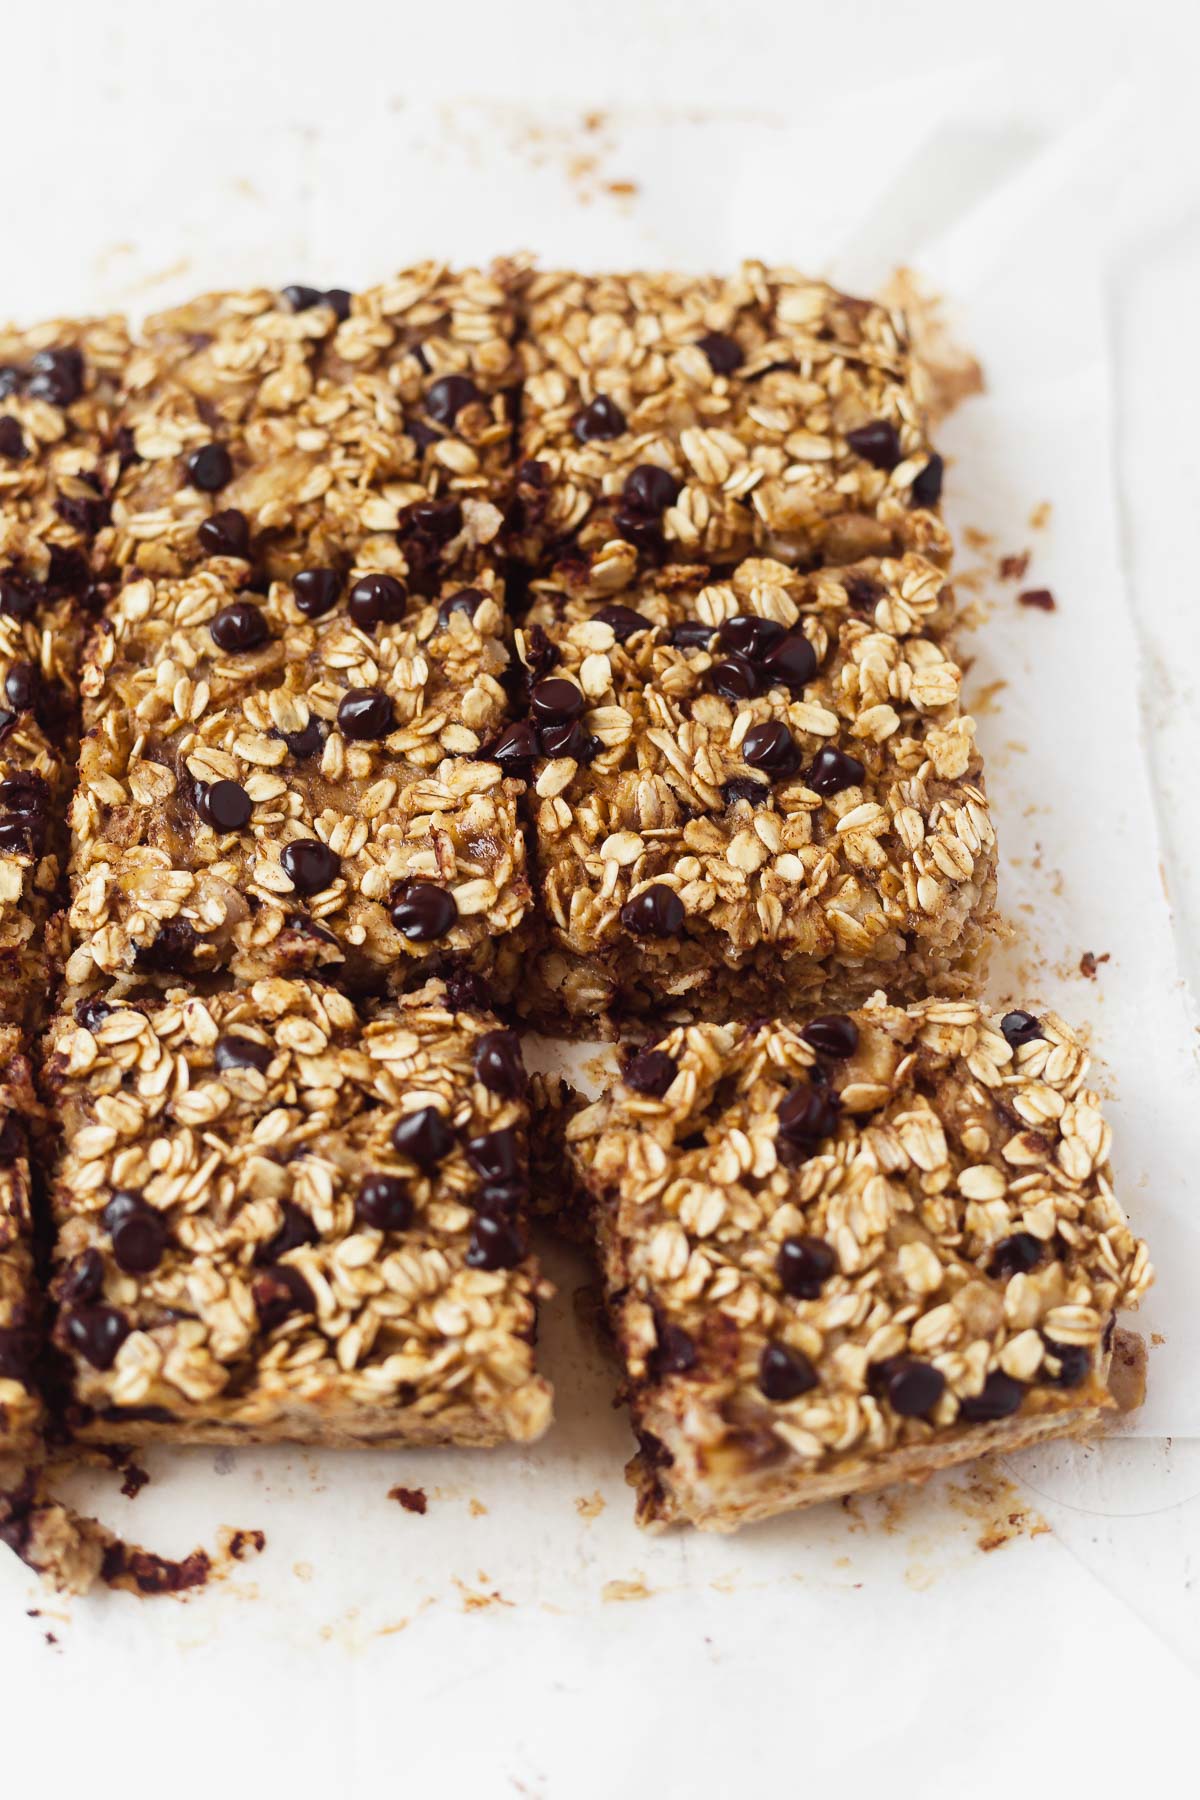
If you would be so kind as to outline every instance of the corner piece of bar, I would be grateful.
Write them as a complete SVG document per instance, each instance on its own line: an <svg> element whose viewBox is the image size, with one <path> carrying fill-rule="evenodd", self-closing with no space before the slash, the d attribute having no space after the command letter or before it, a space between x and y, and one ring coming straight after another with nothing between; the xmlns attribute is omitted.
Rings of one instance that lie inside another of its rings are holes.
<svg viewBox="0 0 1200 1800"><path fill-rule="evenodd" d="M924 1475L982 1454L1092 1429L1113 1406L1107 1381L1115 1313L1141 1300L1154 1273L1113 1192L1108 1130L1080 1039L1053 1014L993 1016L973 1002L925 1001L900 1010L878 995L854 1014L817 1017L800 1029L774 1023L677 1029L633 1058L613 1090L567 1125L574 1178L592 1218L641 1453L630 1468L645 1525L685 1521L720 1531L812 1503Z"/></svg>
<svg viewBox="0 0 1200 1800"><path fill-rule="evenodd" d="M440 982L377 1010L364 1022L346 996L313 983L275 979L203 998L187 991L86 1005L81 1018L58 1016L47 1035L45 1081L62 1121L62 1143L54 1184L56 1342L70 1365L76 1434L85 1439L188 1442L294 1441L334 1445L483 1444L536 1439L550 1421L551 1391L534 1367L535 1308L542 1284L527 1244L528 1112L518 1041L486 1014L456 1014Z"/></svg>

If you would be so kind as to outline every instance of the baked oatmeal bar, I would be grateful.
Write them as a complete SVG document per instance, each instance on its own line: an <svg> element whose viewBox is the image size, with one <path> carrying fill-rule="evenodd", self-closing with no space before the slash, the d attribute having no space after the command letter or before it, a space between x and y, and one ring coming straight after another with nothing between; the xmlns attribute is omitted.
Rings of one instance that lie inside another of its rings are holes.
<svg viewBox="0 0 1200 1800"><path fill-rule="evenodd" d="M550 1420L550 1388L535 1370L533 1344L539 1273L525 1242L528 1113L519 1043L489 1015L457 1012L440 982L382 1008L364 1024L345 995L314 983L272 979L202 998L185 990L124 1003L93 1002L54 1020L46 1045L46 1084L62 1120L62 1147L54 1182L56 1343L69 1361L78 1433L82 1438L206 1442L286 1440L334 1445L479 1444L537 1438Z"/></svg>
<svg viewBox="0 0 1200 1800"><path fill-rule="evenodd" d="M302 287L205 296L150 319L129 370L121 411L132 454L114 498L112 552L119 564L157 575L185 575L210 558L233 559L287 580L303 568L337 568L356 558L428 592L445 571L468 575L501 526L499 507L512 457L512 393L518 382L512 266L454 272L428 261L358 295Z"/></svg>
<svg viewBox="0 0 1200 1800"><path fill-rule="evenodd" d="M735 276L530 274L523 288L523 387L516 506L510 520L518 553L539 567L555 561L579 591L614 592L628 585L638 569L664 561L725 566L757 551L807 566L915 550L948 562L950 541L936 514L944 466L926 439L921 377L900 316L786 269L750 262Z"/></svg>
<svg viewBox="0 0 1200 1800"><path fill-rule="evenodd" d="M424 601L387 573L350 568L344 580L273 582L266 592L231 589L212 565L184 579L131 579L109 605L84 674L86 732L74 802L67 980L73 997L143 973L192 978L226 968L243 979L320 969L357 989L414 984L436 969L461 967L511 982L518 954L509 941L530 900L514 782L478 753L507 717L502 586L490 571Z"/></svg>
<svg viewBox="0 0 1200 1800"><path fill-rule="evenodd" d="M42 1415L35 1374L41 1345L42 1316L41 1295L34 1268L29 1137L37 1109L28 1062L16 1027L0 1027L0 1457L30 1449L35 1442Z"/></svg>
<svg viewBox="0 0 1200 1800"><path fill-rule="evenodd" d="M575 1177L590 1205L641 1453L631 1467L642 1522L655 1527L682 1520L722 1532L791 1508L909 1478L992 1451L1093 1428L1112 1405L1106 1380L1115 1310L1137 1304L1153 1279L1145 1245L1136 1240L1113 1193L1108 1128L1088 1079L1083 1043L1058 1017L1013 1011L998 1019L972 1002L927 1000L900 1011L878 995L857 1013L816 1018L799 1030L775 1023L679 1028L632 1059L614 1090L567 1125Z"/></svg>
<svg viewBox="0 0 1200 1800"><path fill-rule="evenodd" d="M543 943L518 999L528 1016L548 1029L592 1029L601 1015L741 1016L858 1003L882 983L907 998L938 982L956 992L970 980L991 930L996 853L972 722L960 707L961 674L938 635L949 608L944 573L912 554L804 575L770 559L747 559L721 581L670 571L644 578L624 601L597 606L541 583L516 644L528 670L527 716L509 725L490 751L507 771L530 779Z"/></svg>

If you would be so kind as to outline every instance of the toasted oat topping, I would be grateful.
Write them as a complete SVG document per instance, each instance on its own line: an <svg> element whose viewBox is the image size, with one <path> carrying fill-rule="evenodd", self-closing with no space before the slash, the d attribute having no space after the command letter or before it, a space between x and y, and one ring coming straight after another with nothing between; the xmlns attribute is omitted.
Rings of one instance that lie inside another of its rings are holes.
<svg viewBox="0 0 1200 1800"><path fill-rule="evenodd" d="M41 1342L41 1298L33 1264L29 1126L36 1109L29 1069L17 1028L0 1026L0 1455L32 1445L43 1413L35 1382L35 1370Z"/></svg>
<svg viewBox="0 0 1200 1800"><path fill-rule="evenodd" d="M898 980L927 974L988 922L994 881L995 840L981 781L974 722L962 712L960 668L949 657L940 633L949 610L943 573L919 556L805 576L767 559L748 559L723 580L643 579L625 605L598 607L542 584L516 645L530 672L529 724L514 726L494 754L529 773L538 845L541 899L551 938L542 973L568 1010L594 1010L607 982L610 992L638 984L661 1000L683 999L694 991L699 1000L712 969L744 970L768 956L770 979L792 997L834 974L856 975L867 993L890 964ZM564 973L572 959L591 960L577 983ZM524 760L510 733L525 731Z"/></svg>
<svg viewBox="0 0 1200 1800"><path fill-rule="evenodd" d="M205 999L181 989L164 1000L92 1008L87 1026L60 1015L49 1032L47 1076L61 1111L64 1144L55 1182L57 1342L71 1359L77 1400L101 1415L126 1407L129 1420L167 1418L302 1436L326 1427L368 1437L424 1430L428 1438L534 1438L549 1420L549 1390L533 1372L532 1333L538 1276L525 1244L527 1114L520 1066L495 1074L495 1019L453 1013L438 982L362 1021L344 995L310 983L267 980Z"/></svg>
<svg viewBox="0 0 1200 1800"><path fill-rule="evenodd" d="M943 467L925 440L921 379L898 315L792 272L751 262L731 279L663 274L610 275L534 274L525 280L520 490L519 546L531 561L557 551L572 559L571 579L580 590L611 593L625 587L646 560L727 564L758 551L804 562L843 562L912 548L946 561L949 541L935 514Z"/></svg>
<svg viewBox="0 0 1200 1800"><path fill-rule="evenodd" d="M1117 1307L1136 1306L1153 1279L1145 1245L1135 1238L1111 1187L1110 1137L1080 1039L1054 1014L995 1017L975 1003L927 1000L900 1011L879 995L848 1019L821 1020L803 1030L769 1023L743 1028L706 1024L673 1031L632 1065L624 1082L567 1126L575 1170L594 1207L609 1298L634 1391L634 1420L669 1411L704 1466L766 1465L785 1451L802 1471L942 1438L958 1427L1105 1399L1105 1338Z"/></svg>

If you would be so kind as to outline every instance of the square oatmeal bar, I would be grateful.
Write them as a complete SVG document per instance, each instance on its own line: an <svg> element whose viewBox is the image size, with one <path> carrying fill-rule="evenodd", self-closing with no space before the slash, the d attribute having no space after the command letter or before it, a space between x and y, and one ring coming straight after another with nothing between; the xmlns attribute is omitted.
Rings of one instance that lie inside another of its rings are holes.
<svg viewBox="0 0 1200 1800"><path fill-rule="evenodd" d="M441 595L422 601L386 572L350 570L344 581L271 583L266 592L233 590L211 565L184 579L129 580L106 610L84 676L86 730L73 806L68 982L72 996L152 972L178 979L228 969L242 979L320 969L357 989L412 985L437 968L464 968L505 981L515 972L512 938L529 901L515 782L477 754L507 716L501 585L489 570L471 588L447 583Z"/></svg>
<svg viewBox="0 0 1200 1800"><path fill-rule="evenodd" d="M530 1018L550 1028L580 1031L605 1015L742 1016L859 1002L883 982L907 998L937 982L961 990L989 941L995 878L995 845L971 719L960 710L961 674L941 638L950 605L942 570L913 555L805 574L769 559L747 559L722 580L669 570L643 578L624 600L599 606L542 582L516 642L528 673L527 716L508 726L490 750L502 768L530 779L542 928L539 956L518 999Z"/></svg>
<svg viewBox="0 0 1200 1800"><path fill-rule="evenodd" d="M1113 1192L1109 1136L1081 1040L1058 1018L1015 1011L997 1019L973 1002L926 1000L901 1011L877 996L857 1013L816 1018L800 1029L774 1023L677 1029L628 1063L622 1082L566 1126L576 1182L591 1213L641 1453L631 1468L643 1524L685 1520L716 1531L1047 1437L1089 1429L1113 1406L1106 1382L1115 1310L1136 1305L1153 1279L1145 1246L1136 1239Z"/></svg>
<svg viewBox="0 0 1200 1800"><path fill-rule="evenodd" d="M627 586L638 570L662 561L726 566L757 551L805 566L915 550L948 562L950 542L936 514L943 464L927 443L920 373L898 315L787 270L747 262L737 276L530 274L522 291L524 377L516 506L511 517L517 553L542 568L556 561L578 592L614 592Z"/></svg>
<svg viewBox="0 0 1200 1800"><path fill-rule="evenodd" d="M55 1340L69 1362L78 1435L131 1441L224 1442L282 1440L331 1444L478 1444L536 1438L550 1420L550 1389L535 1370L533 1346L539 1275L526 1243L528 1107L519 1043L489 1015L456 1012L440 982L383 1007L364 1023L347 997L314 983L272 979L202 998L185 990L84 1006L55 1020L46 1039L46 1081L63 1126L53 1189Z"/></svg>

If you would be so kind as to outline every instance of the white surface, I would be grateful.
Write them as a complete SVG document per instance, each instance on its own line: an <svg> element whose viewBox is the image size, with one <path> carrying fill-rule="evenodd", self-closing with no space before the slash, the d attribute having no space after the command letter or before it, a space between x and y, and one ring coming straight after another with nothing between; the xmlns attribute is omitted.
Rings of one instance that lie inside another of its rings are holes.
<svg viewBox="0 0 1200 1800"><path fill-rule="evenodd" d="M893 261L916 259L956 304L991 387L947 426L952 521L994 533L994 552L1036 551L1028 579L1059 596L1053 617L1017 609L1012 586L991 584L970 689L1008 680L980 727L1004 838L1004 902L1022 929L995 987L1093 1020L1111 1081L1122 1187L1163 1273L1145 1322L1162 1333L1138 1437L1012 1459L1013 1494L954 1477L916 1496L782 1521L731 1541L638 1535L619 1473L630 1443L598 1354L571 1311L583 1267L555 1252L560 1291L544 1335L561 1421L533 1451L453 1455L156 1454L136 1505L114 1497L114 1480L80 1481L111 1524L178 1555L230 1524L267 1531L264 1557L185 1606L105 1595L65 1607L42 1596L11 1557L0 1560L0 1660L8 1753L55 1754L58 1787L78 1776L97 1797L139 1786L360 1795L376 1787L477 1797L801 1792L822 1776L846 1792L1039 1795L1059 1786L1167 1791L1200 1664L1200 1419L1194 1003L1200 876L1195 834L1197 591L1190 565L1200 464L1200 365L1189 346L1200 299L1200 173L1188 76L1200 40L1175 7L1060 4L790 7L683 4L420 8L324 4L101 7L61 3L6 22L3 311L22 317L104 303L142 309L211 284L304 279L358 283L426 251L461 256L528 244L547 258L717 266L743 251L784 257L870 285ZM984 1552L978 1541L1032 1508L1052 1529ZM395 1482L427 1489L423 1519L385 1498ZM1084 948L1112 955L1093 984L1072 973ZM644 1599L604 1599L611 1582L644 1584ZM1045 532L1024 523L1043 500L1055 509ZM1174 920L1158 883L1157 825Z"/></svg>

